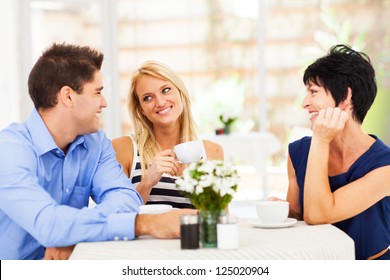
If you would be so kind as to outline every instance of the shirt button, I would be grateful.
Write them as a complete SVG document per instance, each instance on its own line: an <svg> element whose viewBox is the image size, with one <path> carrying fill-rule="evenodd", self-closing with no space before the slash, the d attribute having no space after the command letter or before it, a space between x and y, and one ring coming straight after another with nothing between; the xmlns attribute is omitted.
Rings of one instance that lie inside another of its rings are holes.
<svg viewBox="0 0 390 280"><path fill-rule="evenodd" d="M119 239L118 235L117 237L116 235L114 238L115 241L118 241Z"/></svg>
<svg viewBox="0 0 390 280"><path fill-rule="evenodd" d="M124 241L128 241L128 237L126 235L123 239Z"/></svg>
<svg viewBox="0 0 390 280"><path fill-rule="evenodd" d="M61 152L58 150L56 150L56 153L59 154Z"/></svg>
<svg viewBox="0 0 390 280"><path fill-rule="evenodd" d="M69 193L69 188L66 188L65 192L66 190L66 193Z"/></svg>

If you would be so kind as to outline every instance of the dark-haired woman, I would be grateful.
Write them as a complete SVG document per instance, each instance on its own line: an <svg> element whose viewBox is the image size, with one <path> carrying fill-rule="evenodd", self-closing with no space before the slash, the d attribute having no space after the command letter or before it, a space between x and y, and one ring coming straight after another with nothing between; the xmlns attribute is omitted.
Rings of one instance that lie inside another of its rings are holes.
<svg viewBox="0 0 390 280"><path fill-rule="evenodd" d="M367 55L356 51L345 45L337 45L332 47L327 55L317 60L305 70L303 81L308 91L301 105L309 114L313 136L303 138L290 144L288 164L289 187L287 197L290 204L290 215L304 220L309 224L318 224L331 223L345 232L354 240L356 259L390 259L389 247L390 243L390 148L374 135L366 134L361 126L367 112L374 101L377 90L375 79L375 72Z"/></svg>

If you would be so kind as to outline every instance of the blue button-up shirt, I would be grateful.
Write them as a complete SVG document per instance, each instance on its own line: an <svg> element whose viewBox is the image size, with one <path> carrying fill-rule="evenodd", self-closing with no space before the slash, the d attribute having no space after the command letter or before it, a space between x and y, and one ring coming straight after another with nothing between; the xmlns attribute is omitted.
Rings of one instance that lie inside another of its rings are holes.
<svg viewBox="0 0 390 280"><path fill-rule="evenodd" d="M43 259L45 247L67 246L86 241L101 241L119 239L135 239L135 218L142 199L126 176L117 160L110 141L102 131L78 137L71 143L66 154L59 149L35 108L29 119L22 124L12 124L0 132L0 259ZM98 206L88 209L88 203L91 196Z"/></svg>

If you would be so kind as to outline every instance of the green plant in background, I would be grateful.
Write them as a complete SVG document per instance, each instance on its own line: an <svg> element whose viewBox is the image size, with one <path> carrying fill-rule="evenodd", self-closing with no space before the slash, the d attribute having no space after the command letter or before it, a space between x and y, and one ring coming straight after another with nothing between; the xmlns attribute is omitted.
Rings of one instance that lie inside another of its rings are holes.
<svg viewBox="0 0 390 280"><path fill-rule="evenodd" d="M390 88L386 85L385 80L390 78L390 72L384 68L386 64L390 63L390 51L384 50L379 59L380 62L376 68L376 72L378 84L378 89L377 96L363 123L363 129L368 133L374 134L376 135L389 145L390 145L390 112L388 109L390 102Z"/></svg>
<svg viewBox="0 0 390 280"><path fill-rule="evenodd" d="M237 118L236 116L232 116L231 114L225 113L221 115L219 115L219 119L224 126L231 126Z"/></svg>
<svg viewBox="0 0 390 280"><path fill-rule="evenodd" d="M348 44L358 49L363 49L366 44L367 30L363 30L356 34L353 34L352 29L353 23L351 18L347 17L340 20L337 15L335 10L327 8L323 8L320 17L323 24L324 24L328 31L317 30L315 40L321 45L322 49L328 50L331 45L340 44L338 43Z"/></svg>
<svg viewBox="0 0 390 280"><path fill-rule="evenodd" d="M250 113L244 111L245 107L244 103L245 99L245 93L247 89L245 83L238 74L234 74L228 77L218 80L212 84L205 94L199 94L197 99L193 107L194 115L202 133L214 133L215 130L222 127L220 116L227 115L234 116L236 119L232 122L231 127L232 131L246 132L251 131L255 125L254 117L250 115Z"/></svg>
<svg viewBox="0 0 390 280"><path fill-rule="evenodd" d="M220 121L223 125L224 130L224 134L230 134L232 125L236 121L238 117L236 116L234 116L228 113L223 113L225 114L219 115L219 119Z"/></svg>
<svg viewBox="0 0 390 280"><path fill-rule="evenodd" d="M201 94L194 105L194 114L200 127L200 130L204 132L213 131L217 128L221 127L221 123L219 116L227 114L234 116L241 116L244 105L245 91L245 86L237 73L227 78L217 80L210 88L206 94Z"/></svg>
<svg viewBox="0 0 390 280"><path fill-rule="evenodd" d="M390 92L379 88L378 91L377 96L374 103L368 113L363 123L363 129L368 133L377 135L381 139L389 145L389 113L388 106L390 103Z"/></svg>

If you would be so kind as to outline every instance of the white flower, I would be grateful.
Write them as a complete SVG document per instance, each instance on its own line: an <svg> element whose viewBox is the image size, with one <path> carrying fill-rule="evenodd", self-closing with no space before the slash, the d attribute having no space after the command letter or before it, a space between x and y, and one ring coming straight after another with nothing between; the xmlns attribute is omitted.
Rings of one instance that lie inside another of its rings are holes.
<svg viewBox="0 0 390 280"><path fill-rule="evenodd" d="M228 121L234 120L238 117L228 113L223 113L221 116L221 121L225 123L230 122Z"/></svg>
<svg viewBox="0 0 390 280"><path fill-rule="evenodd" d="M203 205L194 205L200 208L208 207L208 204L212 204L213 208L223 209L226 205L226 201L230 202L237 188L239 178L236 170L233 165L222 161L214 160L209 161L201 161L190 164L183 172L182 176L175 181L178 189L184 192L185 196L189 198L194 203L200 203ZM221 199L227 195L227 199ZM215 198L211 200L210 196ZM220 202L224 205L219 205Z"/></svg>

